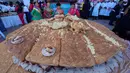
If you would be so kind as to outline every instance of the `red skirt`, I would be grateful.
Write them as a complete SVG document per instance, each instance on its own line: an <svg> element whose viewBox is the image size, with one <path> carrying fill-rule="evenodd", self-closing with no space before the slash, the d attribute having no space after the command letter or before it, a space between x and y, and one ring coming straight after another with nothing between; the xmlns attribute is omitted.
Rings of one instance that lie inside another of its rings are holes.
<svg viewBox="0 0 130 73"><path fill-rule="evenodd" d="M24 19L24 13L19 13L18 15L22 23L23 26L25 24Z"/></svg>

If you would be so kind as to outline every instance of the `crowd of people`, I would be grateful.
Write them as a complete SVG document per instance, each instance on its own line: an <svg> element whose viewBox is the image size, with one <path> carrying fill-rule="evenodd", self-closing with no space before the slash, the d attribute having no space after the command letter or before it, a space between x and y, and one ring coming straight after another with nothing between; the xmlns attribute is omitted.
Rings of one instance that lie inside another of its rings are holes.
<svg viewBox="0 0 130 73"><path fill-rule="evenodd" d="M110 20L109 25L115 25L115 28L113 30L115 33L124 38L127 39L128 33L130 38L130 29L129 25L130 21L130 4L129 0L119 0L121 1L115 0L83 0L70 0L70 3L71 7L68 12L68 14L73 15L75 15L81 18L86 19L90 18L95 19L108 19ZM56 6L56 8L51 8L51 4L50 0L43 1L38 2L34 2L33 0L30 1L30 6L28 7L21 2L16 2L15 6L11 1L8 5L8 3L4 3L4 5L8 6L9 10L16 11L19 17L22 22L23 26L25 24L24 19L24 15L25 13L26 17L28 23L35 20L41 20L39 19L49 18L53 17L58 14L62 15L63 14L64 16L64 11L61 7L62 2L61 4L59 1L57 1ZM1 2L0 1L0 6L3 6ZM116 20L116 24L115 22Z"/></svg>
<svg viewBox="0 0 130 73"><path fill-rule="evenodd" d="M8 2L10 3L6 2L0 1L0 12L6 12L11 11L15 11L15 6L14 8L13 2Z"/></svg>
<svg viewBox="0 0 130 73"><path fill-rule="evenodd" d="M20 18L23 24L25 24L23 17L25 13L26 15L27 22L30 22L34 20L39 20L45 18L50 18L54 16L55 15L60 14L64 14L64 12L62 8L61 7L61 3L59 2L56 3L56 7L58 7L54 9L50 7L50 2L45 3L43 2L38 2L40 3L36 2L31 1L30 4L30 6L28 7L23 4L24 3L16 2L15 10L18 14L18 15ZM80 17L80 13L79 13L78 9L75 8L75 3L73 2L69 3L71 4L71 7L68 13L72 15L76 15L75 14L79 17Z"/></svg>
<svg viewBox="0 0 130 73"><path fill-rule="evenodd" d="M5 11L8 10L16 11L18 14L23 24L25 24L23 20L23 15L26 14L26 18L28 22L31 22L33 20L38 20L44 18L49 18L54 16L55 15L61 13L59 14L64 14L64 12L61 7L61 3L59 2L57 2L56 6L58 7L56 8L51 8L50 6L51 2L49 2L49 0L41 2L35 2L32 0L30 2L30 6L28 7L23 4L25 3L20 2L16 2L15 6L12 1L11 3L10 1L9 5L7 2L2 4L4 4L4 5L0 4L0 7L7 6L1 10ZM71 7L68 13L72 15L77 15L79 17L86 19L90 17L92 17L94 19L103 19L111 17L113 10L115 6L119 5L120 4L116 1L112 0L91 0L93 1L87 0L74 0L70 1L70 3ZM111 19L110 21L110 25L112 25L112 24L115 19Z"/></svg>

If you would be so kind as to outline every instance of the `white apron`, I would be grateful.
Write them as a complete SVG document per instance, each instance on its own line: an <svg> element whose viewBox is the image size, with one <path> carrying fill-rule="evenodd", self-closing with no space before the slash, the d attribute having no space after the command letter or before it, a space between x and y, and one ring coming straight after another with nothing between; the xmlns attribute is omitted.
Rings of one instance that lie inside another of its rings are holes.
<svg viewBox="0 0 130 73"><path fill-rule="evenodd" d="M97 3L94 7L92 14L92 16L98 16L99 14L99 10L101 3L99 3L101 2Z"/></svg>
<svg viewBox="0 0 130 73"><path fill-rule="evenodd" d="M114 2L108 2L107 5L106 16L109 16L112 9L113 8L115 7L116 3Z"/></svg>
<svg viewBox="0 0 130 73"><path fill-rule="evenodd" d="M109 2L105 2L105 7L108 8L104 10L104 16L108 16L108 12Z"/></svg>
<svg viewBox="0 0 130 73"><path fill-rule="evenodd" d="M2 8L2 12L4 12L9 11L9 7L8 7L4 5L0 4L0 5Z"/></svg>
<svg viewBox="0 0 130 73"><path fill-rule="evenodd" d="M99 15L102 15L103 16L105 12L106 9L103 7L106 7L106 5L104 1L102 4L101 2L101 6L102 8L100 10Z"/></svg>

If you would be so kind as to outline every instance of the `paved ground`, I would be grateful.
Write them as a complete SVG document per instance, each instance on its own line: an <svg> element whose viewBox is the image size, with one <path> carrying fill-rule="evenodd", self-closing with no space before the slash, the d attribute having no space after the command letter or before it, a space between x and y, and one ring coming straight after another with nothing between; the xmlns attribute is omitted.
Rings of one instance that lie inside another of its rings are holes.
<svg viewBox="0 0 130 73"><path fill-rule="evenodd" d="M3 32L5 35L6 36L10 33L21 27L22 26L16 26L14 27L8 28L6 32Z"/></svg>
<svg viewBox="0 0 130 73"><path fill-rule="evenodd" d="M108 20L92 20L92 21L99 23L105 26L111 30L113 29L113 26L111 26L107 24L110 22ZM6 37L8 34L21 27L21 26L16 26L8 29L8 28L6 32L3 32L5 34ZM0 39L0 42L3 41ZM91 20L91 19L90 19Z"/></svg>
<svg viewBox="0 0 130 73"><path fill-rule="evenodd" d="M105 26L111 30L113 29L113 26L108 25L109 21L110 20L92 20L94 21L101 24Z"/></svg>

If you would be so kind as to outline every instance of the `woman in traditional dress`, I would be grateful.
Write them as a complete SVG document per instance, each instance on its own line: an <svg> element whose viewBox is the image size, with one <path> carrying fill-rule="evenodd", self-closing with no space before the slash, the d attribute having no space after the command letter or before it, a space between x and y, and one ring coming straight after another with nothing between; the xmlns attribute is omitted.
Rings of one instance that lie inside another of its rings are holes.
<svg viewBox="0 0 130 73"><path fill-rule="evenodd" d="M17 12L20 4L21 3L17 1L15 7L15 11Z"/></svg>
<svg viewBox="0 0 130 73"><path fill-rule="evenodd" d="M43 13L44 18L50 18L54 16L54 12L53 11L50 7L50 3L47 3L47 5L44 9L44 15Z"/></svg>
<svg viewBox="0 0 130 73"><path fill-rule="evenodd" d="M64 14L64 12L61 8L61 4L58 2L56 5L57 7L55 11L55 15L59 15Z"/></svg>
<svg viewBox="0 0 130 73"><path fill-rule="evenodd" d="M31 13L32 15L32 20L38 20L42 19L42 16L41 11L39 7L39 4L36 2L34 7Z"/></svg>
<svg viewBox="0 0 130 73"><path fill-rule="evenodd" d="M24 14L22 5L18 2L16 2L16 6L15 11L17 12L20 19L22 23L23 26L25 24L24 19Z"/></svg>
<svg viewBox="0 0 130 73"><path fill-rule="evenodd" d="M72 15L76 15L76 16L80 17L80 13L79 13L78 9L75 8L75 3L73 2L69 3L71 4L71 7L68 13L68 14Z"/></svg>

